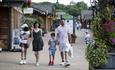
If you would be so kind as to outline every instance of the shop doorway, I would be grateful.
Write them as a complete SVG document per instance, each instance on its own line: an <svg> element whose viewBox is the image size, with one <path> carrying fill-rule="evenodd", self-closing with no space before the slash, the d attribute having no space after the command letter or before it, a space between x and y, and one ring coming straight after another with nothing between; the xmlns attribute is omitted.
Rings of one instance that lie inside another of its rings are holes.
<svg viewBox="0 0 115 70"><path fill-rule="evenodd" d="M3 49L8 49L9 41L9 22L10 24L9 18L10 14L9 16L9 8L7 7L0 7L0 47Z"/></svg>

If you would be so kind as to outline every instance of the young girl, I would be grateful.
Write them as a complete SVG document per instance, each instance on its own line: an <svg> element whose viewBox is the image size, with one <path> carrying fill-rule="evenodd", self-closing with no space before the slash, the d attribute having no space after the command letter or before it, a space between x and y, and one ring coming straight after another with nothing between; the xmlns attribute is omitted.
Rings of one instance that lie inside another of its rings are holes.
<svg viewBox="0 0 115 70"><path fill-rule="evenodd" d="M54 65L55 54L56 50L56 44L55 33L51 33L51 38L48 43L49 45L49 64L47 65L51 66L49 65Z"/></svg>
<svg viewBox="0 0 115 70"><path fill-rule="evenodd" d="M26 64L26 61L27 49L29 46L28 44L30 32L29 33L29 28L28 27L24 27L20 34L20 41L21 53L21 59L20 64L23 65L21 64Z"/></svg>

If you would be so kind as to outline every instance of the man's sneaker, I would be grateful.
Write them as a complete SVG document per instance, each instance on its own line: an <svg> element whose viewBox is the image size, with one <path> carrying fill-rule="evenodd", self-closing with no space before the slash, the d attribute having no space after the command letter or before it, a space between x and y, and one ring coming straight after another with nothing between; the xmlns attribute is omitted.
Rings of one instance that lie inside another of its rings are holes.
<svg viewBox="0 0 115 70"><path fill-rule="evenodd" d="M60 66L64 66L65 62L61 62L60 65Z"/></svg>
<svg viewBox="0 0 115 70"><path fill-rule="evenodd" d="M23 60L23 64L26 64L27 63L26 60Z"/></svg>
<svg viewBox="0 0 115 70"><path fill-rule="evenodd" d="M36 66L39 66L39 63L37 61Z"/></svg>
<svg viewBox="0 0 115 70"><path fill-rule="evenodd" d="M70 64L71 63L67 62L65 63L65 67L70 66Z"/></svg>
<svg viewBox="0 0 115 70"><path fill-rule="evenodd" d="M20 62L21 65L24 63L22 59Z"/></svg>

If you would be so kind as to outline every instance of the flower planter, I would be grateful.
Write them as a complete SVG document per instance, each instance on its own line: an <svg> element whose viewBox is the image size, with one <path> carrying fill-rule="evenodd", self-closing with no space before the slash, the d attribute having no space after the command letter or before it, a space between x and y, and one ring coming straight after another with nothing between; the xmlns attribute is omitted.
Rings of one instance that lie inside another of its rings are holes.
<svg viewBox="0 0 115 70"><path fill-rule="evenodd" d="M77 36L74 34L71 35L72 43L75 43Z"/></svg>
<svg viewBox="0 0 115 70"><path fill-rule="evenodd" d="M77 38L72 38L72 43L75 43L76 39Z"/></svg>
<svg viewBox="0 0 115 70"><path fill-rule="evenodd" d="M109 55L108 59L108 63L105 65L101 67L96 69L95 67L95 70L115 70L115 53L110 53L107 55Z"/></svg>

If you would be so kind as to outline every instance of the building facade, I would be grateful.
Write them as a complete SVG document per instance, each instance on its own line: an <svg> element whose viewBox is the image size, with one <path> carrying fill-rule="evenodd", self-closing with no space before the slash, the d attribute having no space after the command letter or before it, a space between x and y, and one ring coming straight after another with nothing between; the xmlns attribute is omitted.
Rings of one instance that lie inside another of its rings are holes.
<svg viewBox="0 0 115 70"><path fill-rule="evenodd" d="M44 32L50 31L52 27L55 14L55 9L54 5L53 5L49 3L32 3L31 7L32 7L34 11L33 14L33 15L37 17L40 17L46 22L42 23L42 28L46 31Z"/></svg>
<svg viewBox="0 0 115 70"><path fill-rule="evenodd" d="M0 11L1 9L0 14L0 48L2 48L4 50L10 50L12 46L12 42L13 32L14 29L19 28L22 23L23 18L22 7L24 5L25 1L23 0L17 1L19 0L5 0L1 2L0 3Z"/></svg>

